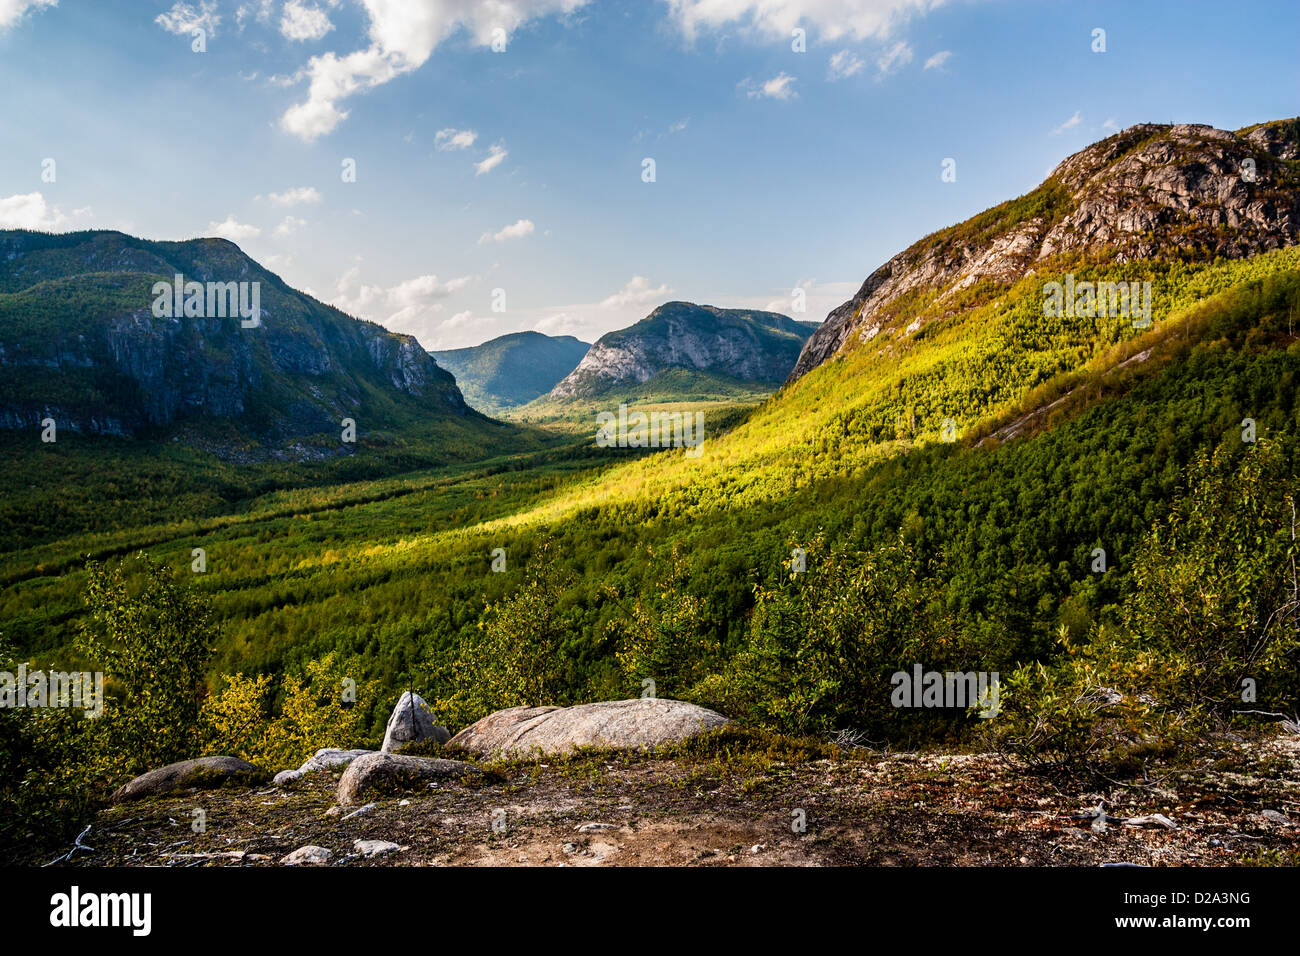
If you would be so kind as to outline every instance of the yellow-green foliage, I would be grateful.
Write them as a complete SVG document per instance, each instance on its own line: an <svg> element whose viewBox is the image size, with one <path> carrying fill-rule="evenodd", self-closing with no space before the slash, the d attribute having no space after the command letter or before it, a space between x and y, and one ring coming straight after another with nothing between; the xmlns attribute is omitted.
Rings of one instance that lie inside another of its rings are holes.
<svg viewBox="0 0 1300 956"><path fill-rule="evenodd" d="M267 676L248 677L239 674L225 678L225 686L203 702L202 725L206 740L205 753L239 756L263 767L280 770L297 766L319 749L329 747L347 749L365 744L364 710L356 703L377 692L374 681L354 688L349 674L359 673L355 662L345 667L332 651L321 659L307 662L304 676L290 674L282 679L282 702L277 715L270 717L271 679Z"/></svg>

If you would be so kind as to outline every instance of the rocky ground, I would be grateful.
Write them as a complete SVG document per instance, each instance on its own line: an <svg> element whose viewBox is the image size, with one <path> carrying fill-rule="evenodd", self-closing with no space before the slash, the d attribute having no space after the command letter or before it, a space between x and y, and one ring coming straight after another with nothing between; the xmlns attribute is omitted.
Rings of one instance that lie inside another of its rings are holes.
<svg viewBox="0 0 1300 956"><path fill-rule="evenodd" d="M1281 737L1250 748L1249 754L1156 773L1136 785L1055 778L1015 770L994 756L893 753L853 750L757 748L726 738L725 731L708 746L683 747L668 756L586 752L564 759L487 764L488 777L476 783L444 781L360 807L336 807L337 773L310 773L290 786L196 791L114 806L100 813L64 866L277 866L293 850L315 845L330 851L324 865L653 865L664 866L979 865L1012 866L1128 864L1214 866L1300 863L1300 737ZM195 833L196 810L203 810L205 830Z"/></svg>

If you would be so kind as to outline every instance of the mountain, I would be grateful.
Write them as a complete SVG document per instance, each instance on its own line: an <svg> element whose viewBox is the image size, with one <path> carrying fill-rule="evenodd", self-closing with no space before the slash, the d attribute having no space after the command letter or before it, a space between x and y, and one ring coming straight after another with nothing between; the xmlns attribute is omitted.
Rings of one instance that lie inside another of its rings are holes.
<svg viewBox="0 0 1300 956"><path fill-rule="evenodd" d="M338 436L343 418L353 418L360 433L436 419L473 417L452 377L412 338L351 317L294 289L224 239L153 242L106 230L52 235L6 229L0 239L0 428L35 430L46 417L72 433L134 435L183 424L234 423L242 434L270 443L327 433ZM177 275L203 286L182 288L179 300L171 288Z"/></svg>
<svg viewBox="0 0 1300 956"><path fill-rule="evenodd" d="M495 412L527 403L546 393L575 368L591 346L571 336L549 336L532 330L503 335L473 347L431 352L440 366L453 374L467 401L475 408Z"/></svg>
<svg viewBox="0 0 1300 956"><path fill-rule="evenodd" d="M851 299L831 312L803 349L790 380L801 377L855 341L865 343L906 317L904 328L892 328L893 337L907 336L957 310L961 293L982 283L1005 284L1032 273L1046 261L1104 250L1118 264L1166 258L1242 258L1295 243L1300 222L1300 118L1262 124L1233 132L1195 124L1133 126L1066 158L1033 192L921 239L873 272Z"/></svg>
<svg viewBox="0 0 1300 956"><path fill-rule="evenodd" d="M776 387L788 375L812 329L783 315L767 312L721 308L684 302L668 302L632 326L601 336L574 370L550 391L551 399L591 398L631 387L652 385L662 376L672 381L672 390L717 387L738 383Z"/></svg>

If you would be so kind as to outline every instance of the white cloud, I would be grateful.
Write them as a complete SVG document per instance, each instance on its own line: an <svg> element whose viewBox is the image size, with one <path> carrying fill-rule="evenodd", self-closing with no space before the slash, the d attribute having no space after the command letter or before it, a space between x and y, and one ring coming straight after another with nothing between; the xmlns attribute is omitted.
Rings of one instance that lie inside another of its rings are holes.
<svg viewBox="0 0 1300 956"><path fill-rule="evenodd" d="M531 220L519 219L514 223L503 228L496 233L486 232L480 238L478 243L482 244L492 241L499 242L521 238L531 235L535 232L535 225Z"/></svg>
<svg viewBox="0 0 1300 956"><path fill-rule="evenodd" d="M666 299L674 290L666 285L651 287L649 280L642 276L636 275L619 292L604 299L600 304L600 308L621 308L633 305L644 305Z"/></svg>
<svg viewBox="0 0 1300 956"><path fill-rule="evenodd" d="M829 62L828 79L832 81L838 81L852 76L860 72L865 66L865 62L848 49L839 51L831 56Z"/></svg>
<svg viewBox="0 0 1300 956"><path fill-rule="evenodd" d="M475 164L476 176L488 173L502 163L508 155L508 151L501 146L495 144L489 148L489 155L483 160Z"/></svg>
<svg viewBox="0 0 1300 956"><path fill-rule="evenodd" d="M238 29L242 31L246 20L251 17L257 22L265 24L269 22L274 9L274 0L252 0L252 2L244 3L237 8L235 16Z"/></svg>
<svg viewBox="0 0 1300 956"><path fill-rule="evenodd" d="M349 115L339 104L350 97L388 82L398 76L418 70L446 38L463 29L477 46L489 46L494 29L503 28L508 36L529 20L548 15L568 13L584 4L586 0L496 0L488 4L473 0L361 0L369 16L369 46L341 57L332 51L311 58L303 74L310 81L306 99L290 107L281 117L281 127L291 134L308 141L330 132Z"/></svg>
<svg viewBox="0 0 1300 956"><path fill-rule="evenodd" d="M37 11L45 7L57 6L58 0L0 0L0 32L14 25L29 11Z"/></svg>
<svg viewBox="0 0 1300 956"><path fill-rule="evenodd" d="M1119 132L1119 127L1115 118L1112 117L1105 120L1102 125L1102 128L1114 132Z"/></svg>
<svg viewBox="0 0 1300 956"><path fill-rule="evenodd" d="M946 0L668 0L670 14L688 40L693 40L700 31L735 26L764 38L788 43L793 29L799 26L812 27L825 42L848 36L858 40L887 38L916 15L922 15L944 4Z"/></svg>
<svg viewBox="0 0 1300 956"><path fill-rule="evenodd" d="M306 220L292 216L286 216L278 226L274 230L273 235L278 238L284 238L304 227L308 224Z"/></svg>
<svg viewBox="0 0 1300 956"><path fill-rule="evenodd" d="M461 130L453 128L445 128L438 131L435 135L435 148L442 151L462 150L471 147L477 139L477 132L473 130Z"/></svg>
<svg viewBox="0 0 1300 956"><path fill-rule="evenodd" d="M278 193L271 193L268 197L273 204L280 206L290 206L300 204L311 204L320 202L323 198L319 191L313 187L294 187Z"/></svg>
<svg viewBox="0 0 1300 956"><path fill-rule="evenodd" d="M201 0L197 7L182 0L177 0L168 12L158 15L153 21L172 34L190 36L195 30L202 29L207 36L216 36L221 19L216 12L217 4L208 0Z"/></svg>
<svg viewBox="0 0 1300 956"><path fill-rule="evenodd" d="M0 228L28 229L50 231L68 222L69 218L57 209L48 205L40 191L27 194L19 194L7 197L0 197ZM77 210L78 214L85 212L89 214L89 210Z"/></svg>
<svg viewBox="0 0 1300 956"><path fill-rule="evenodd" d="M233 242L258 237L261 233L261 229L256 226L240 223L235 220L233 214L228 216L223 222L210 222L207 229L208 234L227 239Z"/></svg>
<svg viewBox="0 0 1300 956"><path fill-rule="evenodd" d="M923 68L924 70L941 69L952 55L952 51L948 50L942 50L932 55L926 60Z"/></svg>
<svg viewBox="0 0 1300 956"><path fill-rule="evenodd" d="M912 61L913 57L913 49L904 41L899 41L886 50L877 58L878 76L884 76L894 72Z"/></svg>
<svg viewBox="0 0 1300 956"><path fill-rule="evenodd" d="M582 318L566 312L559 312L541 319L534 324L533 330L547 335L556 336L571 335L580 337L585 334L590 334L589 324ZM588 342L599 336L593 336Z"/></svg>
<svg viewBox="0 0 1300 956"><path fill-rule="evenodd" d="M742 81L741 86L746 90L748 98L770 98L784 101L799 97L792 87L797 78L781 71L777 76L757 85L748 80Z"/></svg>
<svg viewBox="0 0 1300 956"><path fill-rule="evenodd" d="M444 310L443 301L466 288L473 280L472 276L459 277L444 283L432 274L418 276L387 287L360 283L360 266L353 266L336 283L336 295L329 303L354 316L378 322L395 331L426 334Z"/></svg>
<svg viewBox="0 0 1300 956"><path fill-rule="evenodd" d="M318 7L305 5L299 0L287 0L284 6L280 23L280 32L287 39L294 41L308 41L319 40L334 28L333 24L326 13Z"/></svg>
<svg viewBox="0 0 1300 956"><path fill-rule="evenodd" d="M1052 131L1052 135L1058 135L1065 131L1076 127L1080 125L1082 120L1080 111L1076 110L1070 118Z"/></svg>

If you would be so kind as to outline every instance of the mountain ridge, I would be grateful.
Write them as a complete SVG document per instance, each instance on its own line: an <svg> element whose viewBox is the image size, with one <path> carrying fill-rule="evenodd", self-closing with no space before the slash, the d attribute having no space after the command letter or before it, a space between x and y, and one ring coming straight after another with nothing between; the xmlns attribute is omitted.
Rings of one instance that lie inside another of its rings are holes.
<svg viewBox="0 0 1300 956"><path fill-rule="evenodd" d="M431 415L462 418L473 414L451 376L413 338L351 316L291 287L227 240L209 238L171 242L144 240L111 230L55 234L0 230L0 366L7 370L0 394L0 428L29 428L50 417L73 433L136 435L185 422L231 420L259 440L280 441L339 430L343 418L360 419L360 430L389 427ZM156 309L158 283L172 283L179 274L187 283L257 283L261 327L246 327L240 316L198 314L171 316Z"/></svg>
<svg viewBox="0 0 1300 956"><path fill-rule="evenodd" d="M673 300L660 306L635 324L599 337L577 367L551 390L548 397L556 399L597 396L620 386L642 384L671 369L683 369L739 380L780 385L812 330L782 314L756 310L730 309Z"/></svg>
<svg viewBox="0 0 1300 956"><path fill-rule="evenodd" d="M1075 252L1109 250L1117 263L1150 259L1173 250L1190 257L1240 258L1296 243L1300 222L1300 118L1273 121L1231 132L1200 124L1137 124L1064 158L1035 190L917 240L871 273L853 297L829 313L804 348L788 381L795 381L854 342L866 343L882 332L891 309L911 296L942 306L943 300L986 279L1003 284L1030 273L1039 264ZM919 315L903 335L916 331L927 321Z"/></svg>

